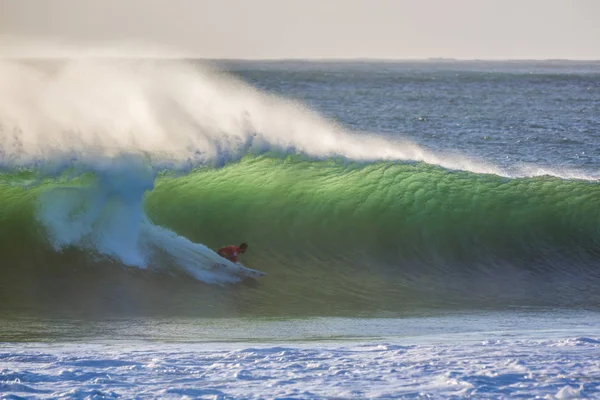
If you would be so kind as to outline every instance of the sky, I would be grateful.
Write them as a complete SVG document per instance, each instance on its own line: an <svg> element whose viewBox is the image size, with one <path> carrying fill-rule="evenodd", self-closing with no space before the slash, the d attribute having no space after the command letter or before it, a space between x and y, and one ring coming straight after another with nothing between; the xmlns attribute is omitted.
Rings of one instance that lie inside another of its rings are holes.
<svg viewBox="0 0 600 400"><path fill-rule="evenodd" d="M24 51L23 38L40 43L46 41L65 43L86 47L101 45L119 45L125 43L139 51L173 52L203 58L273 59L282 58L330 58L424 59L429 58L489 59L600 59L600 0L0 0L0 50Z"/></svg>

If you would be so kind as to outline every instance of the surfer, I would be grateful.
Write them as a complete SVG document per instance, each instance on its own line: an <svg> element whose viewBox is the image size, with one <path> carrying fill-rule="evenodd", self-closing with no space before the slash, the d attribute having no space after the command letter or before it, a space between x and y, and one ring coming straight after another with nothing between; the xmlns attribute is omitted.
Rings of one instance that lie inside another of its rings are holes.
<svg viewBox="0 0 600 400"><path fill-rule="evenodd" d="M238 255L244 253L248 247L247 243L242 243L239 247L232 245L226 246L218 250L217 253L220 256L236 264L238 260Z"/></svg>

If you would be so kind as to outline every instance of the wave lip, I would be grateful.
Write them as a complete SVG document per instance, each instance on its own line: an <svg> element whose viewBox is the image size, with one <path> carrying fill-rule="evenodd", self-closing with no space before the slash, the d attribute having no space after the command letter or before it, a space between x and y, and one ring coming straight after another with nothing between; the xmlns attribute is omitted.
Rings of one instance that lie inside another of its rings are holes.
<svg viewBox="0 0 600 400"><path fill-rule="evenodd" d="M469 169L477 172L500 173L495 167L457 155L437 155L407 140L393 141L362 132L349 132L298 102L263 93L233 77L201 65L176 60L168 61L93 59L86 58L43 62L0 60L0 164L7 168L51 163L60 164L78 162L93 166L105 159L131 154L143 156L157 167L188 171L191 167L202 165L218 165L238 160L246 154L270 151L301 153L318 158L343 157L354 160L406 160L423 161L455 169Z"/></svg>

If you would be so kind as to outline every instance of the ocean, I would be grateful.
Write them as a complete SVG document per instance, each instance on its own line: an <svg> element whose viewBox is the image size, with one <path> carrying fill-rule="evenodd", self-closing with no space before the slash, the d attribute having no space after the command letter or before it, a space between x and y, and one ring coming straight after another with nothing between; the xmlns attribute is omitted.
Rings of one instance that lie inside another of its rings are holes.
<svg viewBox="0 0 600 400"><path fill-rule="evenodd" d="M273 61L101 59L83 58L67 60L0 60L0 399L75 398L323 399L328 398L600 398L600 264L600 61ZM218 247L245 242L250 246L241 263L268 275L250 279L229 267L216 269Z"/></svg>

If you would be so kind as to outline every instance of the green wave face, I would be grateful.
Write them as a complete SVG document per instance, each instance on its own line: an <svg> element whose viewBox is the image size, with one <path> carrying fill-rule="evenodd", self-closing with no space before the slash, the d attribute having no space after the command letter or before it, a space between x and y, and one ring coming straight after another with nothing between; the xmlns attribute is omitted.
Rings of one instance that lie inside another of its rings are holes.
<svg viewBox="0 0 600 400"><path fill-rule="evenodd" d="M37 220L41 203L50 189L65 188L64 183L48 182L30 189L12 185L6 176L0 187L2 252L14 267L3 267L3 275L20 275L32 264L45 266L30 269L38 280L80 264L89 265L85 276L69 272L70 285L79 286L91 279L121 300L124 292L137 294L126 301L144 307L222 315L352 315L463 307L502 307L514 305L581 305L592 308L600 304L595 288L599 277L597 261L600 250L600 186L593 182L544 177L510 179L497 176L454 171L422 163L351 163L341 160L314 161L301 157L250 156L220 169L201 169L184 176L161 175L144 198L144 209L154 224L165 227L190 240L214 249L227 244L250 243L249 251L241 258L245 265L269 273L257 282L219 286L176 280L178 288L165 292L162 279L152 271L162 263L160 258L150 260L151 269L140 271L102 260L74 247L57 251L48 245L47 233ZM89 180L69 184L74 187L87 187ZM11 304L24 300L12 293ZM143 287L137 292L131 290L131 285ZM24 281L31 286L32 277Z"/></svg>
<svg viewBox="0 0 600 400"><path fill-rule="evenodd" d="M179 178L161 178L146 199L147 211L157 223L166 225L191 238L215 246L228 242L248 241L266 267L277 263L269 262L273 257L294 263L305 258L330 264L359 265L362 258L391 266L410 260L432 260L442 256L449 261L485 261L492 257L508 260L517 257L543 260L552 251L595 250L600 219L600 186L594 183L547 177L511 179L495 176L452 171L425 164L376 163L372 164L350 164L333 161L312 161L290 158L251 157L219 170L204 170ZM546 248L531 251L540 245Z"/></svg>
<svg viewBox="0 0 600 400"><path fill-rule="evenodd" d="M596 276L600 217L600 187L595 183L546 177L511 179L496 176L453 171L421 163L392 163L356 164L339 161L312 161L294 157L250 157L219 170L203 170L184 177L159 179L155 189L146 199L147 210L156 223L167 226L191 239L215 248L228 243L248 242L251 246L245 258L248 265L267 272L276 292L294 293L304 299L328 299L383 305L386 310L408 302L428 303L442 297L441 303L460 302L474 296L486 297L493 304L517 297L536 297L541 291L554 290L559 282L569 292L584 277Z"/></svg>

